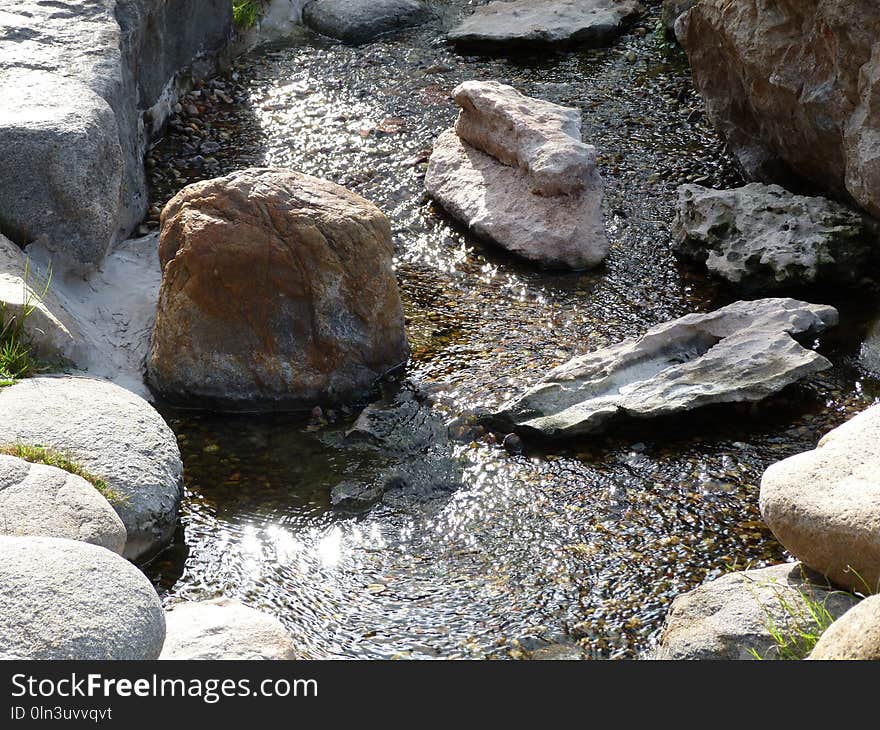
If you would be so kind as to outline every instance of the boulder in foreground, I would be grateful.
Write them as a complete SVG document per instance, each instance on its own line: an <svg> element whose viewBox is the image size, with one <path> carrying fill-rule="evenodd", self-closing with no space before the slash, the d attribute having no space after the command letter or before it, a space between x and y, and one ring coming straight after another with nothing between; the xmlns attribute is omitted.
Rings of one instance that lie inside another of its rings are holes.
<svg viewBox="0 0 880 730"><path fill-rule="evenodd" d="M814 632L821 628L812 617L811 609L818 605L834 617L841 616L859 601L856 597L829 589L820 576L795 563L727 574L677 597L670 608L655 657L667 660L746 660L756 658L754 653L765 659L781 658L772 630L790 638L799 630Z"/></svg>
<svg viewBox="0 0 880 730"><path fill-rule="evenodd" d="M402 308L392 262L393 250L389 221L377 207L342 187L320 179L282 169L251 168L186 187L163 210L160 249L163 279L148 365L148 380L160 393L180 401L198 401L227 410L304 409L315 404L352 401L362 398L382 375L406 361L408 352Z"/></svg>
<svg viewBox="0 0 880 730"><path fill-rule="evenodd" d="M556 368L528 392L504 406L491 420L522 433L550 438L562 438L597 432L622 419L643 419L682 413L712 404L759 401L810 374L830 368L832 363L816 352L802 347L792 335L817 333L837 324L838 312L832 307L779 298L737 302L708 314L691 314L651 328L645 335L576 358Z"/></svg>
<svg viewBox="0 0 880 730"><path fill-rule="evenodd" d="M159 658L165 635L165 620L161 602L149 580L125 559L101 547L71 540L45 537L0 537L0 653L27 659L46 660L147 660Z"/></svg>
<svg viewBox="0 0 880 730"><path fill-rule="evenodd" d="M198 602L179 604L166 614L166 639L160 658L164 660L289 660L296 659L297 655L292 637L277 619L248 607L235 600L223 598Z"/></svg>
<svg viewBox="0 0 880 730"><path fill-rule="evenodd" d="M835 621L822 635L808 658L812 660L867 660L876 661L880 660L880 595L872 595L863 600Z"/></svg>
<svg viewBox="0 0 880 730"><path fill-rule="evenodd" d="M771 465L765 472L761 480L760 503L762 517L784 547L797 558L841 587L863 593L874 593L880 590L880 405L874 405L825 435L815 450L799 454Z"/></svg>

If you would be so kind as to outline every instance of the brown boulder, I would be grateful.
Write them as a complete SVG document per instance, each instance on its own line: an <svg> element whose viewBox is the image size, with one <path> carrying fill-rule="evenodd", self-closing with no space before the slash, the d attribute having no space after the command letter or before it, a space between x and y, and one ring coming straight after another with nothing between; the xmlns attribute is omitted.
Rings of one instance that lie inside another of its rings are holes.
<svg viewBox="0 0 880 730"><path fill-rule="evenodd" d="M388 220L374 205L338 185L313 177L280 169L252 168L186 187L163 210L159 249L163 279L148 368L149 382L164 395L179 399L199 399L217 407L235 409L302 408L318 402L339 402L360 398L383 373L405 361L408 354L401 303L392 264L393 248Z"/></svg>
<svg viewBox="0 0 880 730"><path fill-rule="evenodd" d="M679 38L690 59L695 85L706 102L707 114L727 140L748 175L768 182L783 181L793 173L841 197L851 196L870 213L880 216L880 114L876 111L880 89L880 4L869 0L702 0L681 20Z"/></svg>

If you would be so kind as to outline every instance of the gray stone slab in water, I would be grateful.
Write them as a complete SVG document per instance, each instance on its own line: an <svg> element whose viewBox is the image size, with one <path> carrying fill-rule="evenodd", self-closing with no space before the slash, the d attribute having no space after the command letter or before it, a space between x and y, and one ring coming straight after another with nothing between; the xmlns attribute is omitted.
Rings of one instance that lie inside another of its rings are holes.
<svg viewBox="0 0 880 730"><path fill-rule="evenodd" d="M497 0L478 8L447 34L448 39L458 44L503 46L528 45L567 45L578 44L599 46L607 43L619 33L623 23L642 13L642 7L634 0L514 0L510 2Z"/></svg>
<svg viewBox="0 0 880 730"><path fill-rule="evenodd" d="M791 335L816 333L837 324L839 313L832 307L779 298L737 302L708 314L692 314L651 328L646 335L576 358L552 370L544 379L522 396L505 405L492 419L521 433L553 438L562 438L601 431L615 421L628 418L643 419L686 412L711 404L758 401L810 374L832 367L830 362L816 352L802 347Z"/></svg>

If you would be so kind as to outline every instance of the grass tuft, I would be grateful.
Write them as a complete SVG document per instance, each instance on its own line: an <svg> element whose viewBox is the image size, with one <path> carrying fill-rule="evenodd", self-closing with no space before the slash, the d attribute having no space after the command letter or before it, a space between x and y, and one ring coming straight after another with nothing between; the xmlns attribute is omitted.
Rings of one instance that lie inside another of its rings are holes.
<svg viewBox="0 0 880 730"><path fill-rule="evenodd" d="M234 23L237 27L245 29L252 27L254 25L262 10L262 4L261 0L233 0L233 15Z"/></svg>
<svg viewBox="0 0 880 730"><path fill-rule="evenodd" d="M26 320L36 309L46 296L51 279L51 271L42 290L35 293L28 284L29 274L29 261L25 264L24 285L25 291L24 304L19 311L13 312L6 302L0 302L0 387L11 385L17 380L35 374L44 368L34 357L31 350L31 342L25 330Z"/></svg>
<svg viewBox="0 0 880 730"><path fill-rule="evenodd" d="M78 476L92 484L95 488L110 504L115 506L123 503L128 499L111 488L104 479L91 473L80 464L72 459L68 455L58 451L38 445L27 445L20 443L7 446L0 446L0 454L17 457L31 463L53 466Z"/></svg>

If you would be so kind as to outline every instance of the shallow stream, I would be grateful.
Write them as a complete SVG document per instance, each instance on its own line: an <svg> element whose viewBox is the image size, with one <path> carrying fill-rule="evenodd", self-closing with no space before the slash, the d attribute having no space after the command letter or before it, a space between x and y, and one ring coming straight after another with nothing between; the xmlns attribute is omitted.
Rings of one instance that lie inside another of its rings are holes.
<svg viewBox="0 0 880 730"><path fill-rule="evenodd" d="M467 3L447 0L439 21L353 49L305 32L293 43L244 56L217 85L189 102L151 153L154 201L158 207L186 183L252 165L285 166L336 181L376 203L391 219L413 355L403 378L430 393L444 418L499 404L552 367L578 354L640 334L656 322L729 303L737 297L677 262L671 253L669 232L677 185L688 180L719 188L742 182L718 138L703 118L683 54L656 34L658 7L611 48L504 58L461 56L443 42L441 30ZM652 649L670 602L677 594L726 571L782 561L786 557L761 521L756 501L761 472L771 462L814 446L820 435L880 396L880 384L858 368L856 357L867 317L850 303L823 293L822 300L841 307L844 325L815 344L836 366L757 407L732 407L554 448L511 455L489 437L453 446L465 472L464 485L440 504L421 512L380 505L362 516L332 511L328 493L342 481L368 480L384 467L382 456L347 447L341 436L358 413L339 413L331 424L298 416L230 416L163 410L181 442L187 485L178 543L146 568L168 603L228 595L278 616L295 635L304 657L389 657L607 658L643 656ZM465 235L424 197L424 167L433 139L456 118L450 90L468 78L498 79L530 95L582 109L585 140L598 147L606 186L605 215L613 247L605 266L594 272L559 275L539 271Z"/></svg>

